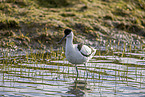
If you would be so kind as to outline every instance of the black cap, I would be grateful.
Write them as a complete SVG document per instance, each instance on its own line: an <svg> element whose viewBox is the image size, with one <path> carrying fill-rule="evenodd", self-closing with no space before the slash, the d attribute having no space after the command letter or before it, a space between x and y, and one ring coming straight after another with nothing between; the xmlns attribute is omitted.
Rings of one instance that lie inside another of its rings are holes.
<svg viewBox="0 0 145 97"><path fill-rule="evenodd" d="M70 34L72 30L70 29L65 29L64 31L65 35L69 35Z"/></svg>

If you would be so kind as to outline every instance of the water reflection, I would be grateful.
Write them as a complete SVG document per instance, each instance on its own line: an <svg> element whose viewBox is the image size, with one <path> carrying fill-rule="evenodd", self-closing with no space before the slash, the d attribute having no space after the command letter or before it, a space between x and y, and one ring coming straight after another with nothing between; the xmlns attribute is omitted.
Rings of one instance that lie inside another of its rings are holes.
<svg viewBox="0 0 145 97"><path fill-rule="evenodd" d="M69 90L65 93L72 94L77 97L83 97L85 94L85 92L88 92L86 91L91 89L87 88L87 78L84 79L86 80L77 80L79 79L78 76L77 76L75 80L69 87Z"/></svg>
<svg viewBox="0 0 145 97"><path fill-rule="evenodd" d="M75 96L80 97L84 96L88 97L95 96L93 97L100 96L111 96L109 97L116 96L145 96L145 57L145 53L140 51L136 52L129 52L131 53L125 52L122 57L121 51L112 52L107 54L103 51L99 51L96 55L87 65L88 76L86 76L86 70L84 65L78 65L79 77L76 73L75 66L64 59L62 51L55 51L51 53L44 52L44 53L29 52L29 54L20 53L18 54L9 56L6 54L3 55L4 52L0 53L0 96Z"/></svg>

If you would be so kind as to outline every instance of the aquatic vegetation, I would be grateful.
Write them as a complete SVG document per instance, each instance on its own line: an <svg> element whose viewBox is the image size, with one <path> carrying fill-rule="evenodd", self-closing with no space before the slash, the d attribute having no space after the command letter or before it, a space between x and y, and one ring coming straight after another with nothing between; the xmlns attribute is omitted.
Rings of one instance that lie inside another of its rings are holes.
<svg viewBox="0 0 145 97"><path fill-rule="evenodd" d="M135 87L137 95L143 95L144 93L139 92L144 91L145 77L144 65L145 63L144 58L145 60L145 53L143 49L136 47L126 45L125 43L121 45L120 41L117 46L110 41L108 41L104 47L97 49L97 52L93 59L87 64L88 76L87 78L86 75L85 68L83 64L78 66L80 77L77 77L74 65L69 63L65 58L64 53L64 48L62 47L55 49L52 46L49 50L41 49L40 50L34 49L26 49L21 51L17 51L12 49L0 49L0 77L1 75L0 81L1 87L0 91L0 95L7 96L11 95L15 96L17 95L22 96L33 96L36 94L40 96L53 95L58 96L69 95L67 96L74 95L81 95L79 94L90 96L96 95L94 96L103 95L123 95L121 96L128 95L134 95L134 92L128 92L134 90ZM30 89L32 91L26 91ZM122 88L124 89L122 92ZM98 90L99 87L99 92Z"/></svg>
<svg viewBox="0 0 145 97"><path fill-rule="evenodd" d="M62 0L66 3L58 2L60 0L1 0L0 3L0 74L0 96L71 96L120 96L144 96L145 92L145 51L144 24L145 26L144 17L145 12L144 9L145 0L73 0ZM94 57L87 65L88 73L89 73L87 78L84 65L79 65L78 68L80 77L76 76L74 65L69 63L65 58L64 53L65 52L63 46L56 44L63 35L62 31L66 28L71 28L77 37L74 37L74 43L81 42L93 46L97 49L96 55Z"/></svg>

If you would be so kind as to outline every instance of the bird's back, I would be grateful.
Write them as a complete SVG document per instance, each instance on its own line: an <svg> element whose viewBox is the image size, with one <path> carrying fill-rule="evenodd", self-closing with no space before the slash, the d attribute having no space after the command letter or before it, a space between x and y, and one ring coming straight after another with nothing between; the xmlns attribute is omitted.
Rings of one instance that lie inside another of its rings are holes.
<svg viewBox="0 0 145 97"><path fill-rule="evenodd" d="M85 45L80 46L80 44L73 44L73 46L71 47L66 47L66 49L65 54L68 61L74 64L82 64L88 62L94 55L96 51L96 50L91 47L89 47Z"/></svg>

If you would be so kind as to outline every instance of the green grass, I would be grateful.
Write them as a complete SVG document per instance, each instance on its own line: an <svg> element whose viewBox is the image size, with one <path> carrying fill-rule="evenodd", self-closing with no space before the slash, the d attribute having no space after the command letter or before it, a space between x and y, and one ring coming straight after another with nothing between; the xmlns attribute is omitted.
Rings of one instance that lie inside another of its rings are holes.
<svg viewBox="0 0 145 97"><path fill-rule="evenodd" d="M145 40L145 29L144 31L145 23L144 19L145 15L145 6L144 8L145 3L144 0L117 0L119 1L113 0L75 0L77 1L71 0L15 0L9 0L5 1L1 1L0 6L0 24L1 26L0 31L6 36L1 36L0 39L5 43L0 43L1 47L7 47L7 43L8 39L4 39L4 37L7 37L7 32L13 32L14 35L10 36L9 34L9 44L13 44L15 46L20 46L28 48L29 47L37 48L41 48L42 44L44 46L56 45L56 41L57 43L63 35L64 28L70 28L73 30L74 34L79 36L84 37L89 41L96 41L96 39L101 41L101 37L102 38L109 40L111 39L118 40L118 37L114 36L118 33L129 33L130 37L133 37L133 40L139 40L142 44ZM80 42L78 37L74 37L74 42ZM127 41L129 40L123 38Z"/></svg>

